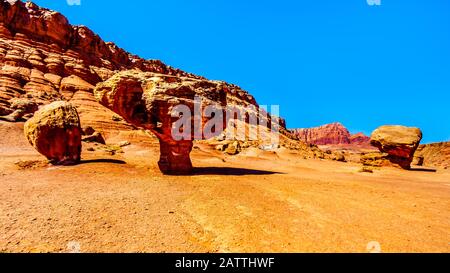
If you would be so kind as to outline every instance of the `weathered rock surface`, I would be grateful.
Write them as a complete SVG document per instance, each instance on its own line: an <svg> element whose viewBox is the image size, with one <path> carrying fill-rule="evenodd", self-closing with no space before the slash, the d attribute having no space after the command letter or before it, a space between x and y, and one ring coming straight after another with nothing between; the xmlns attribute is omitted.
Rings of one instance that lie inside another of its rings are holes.
<svg viewBox="0 0 450 273"><path fill-rule="evenodd" d="M353 135L349 132L347 128L340 123L331 123L333 124L328 124L318 127L303 129L294 129L290 131L301 140L307 143L318 145L348 144L352 144L363 145L369 143L369 138L362 133L360 133Z"/></svg>
<svg viewBox="0 0 450 273"><path fill-rule="evenodd" d="M450 168L450 142L441 142L439 143L435 143L420 145L416 151L415 156L420 163L420 158L423 158L422 162L424 166Z"/></svg>
<svg viewBox="0 0 450 273"><path fill-rule="evenodd" d="M370 137L367 136L362 133L356 133L358 134L351 135L349 139L350 140L350 144L363 145L368 145L370 142Z"/></svg>
<svg viewBox="0 0 450 273"><path fill-rule="evenodd" d="M392 165L389 159L389 154L385 153L375 152L370 152L372 153L368 153L361 155L360 160L361 163L365 166L381 167L386 166L392 166Z"/></svg>
<svg viewBox="0 0 450 273"><path fill-rule="evenodd" d="M418 166L423 166L424 164L424 156L420 155L416 155L418 156L414 156L414 158L412 164Z"/></svg>
<svg viewBox="0 0 450 273"><path fill-rule="evenodd" d="M414 154L419 145L422 138L422 131L418 128L401 126L397 125L390 125L386 126L381 126L372 133L371 138L371 144L379 149L381 153L388 153L387 159L393 164L405 169L409 169L414 157Z"/></svg>
<svg viewBox="0 0 450 273"><path fill-rule="evenodd" d="M0 120L3 120L11 122L23 121L29 119L34 113L34 112L38 110L38 104L31 100L22 98L14 98L10 100L12 110L13 109L15 109L15 111L5 116L0 116Z"/></svg>
<svg viewBox="0 0 450 273"><path fill-rule="evenodd" d="M132 125L118 118L113 112L99 104L93 96L93 89L96 84L109 78L120 71L133 69L173 76L204 80L204 78L166 65L158 60L145 60L129 53L118 47L114 43L105 42L97 35L85 26L72 26L64 16L57 12L42 8L30 2L0 0L0 119L10 121L19 121L28 119L36 111L38 106L61 100L70 101L77 109L83 126L91 126L107 139L127 131L133 136L136 128ZM221 82L227 86L227 97L228 103L243 107L256 104L254 97L247 92L235 85ZM17 99L30 101L33 105L24 109L24 105L14 103ZM280 119L282 127L285 120Z"/></svg>
<svg viewBox="0 0 450 273"><path fill-rule="evenodd" d="M170 67L158 60L145 60L129 53L111 43L105 42L96 34L84 26L72 26L64 16L57 12L42 8L30 2L0 0L0 119L11 122L28 120L40 106L56 101L68 101L77 108L80 119L83 126L90 126L100 133L107 143L115 143L124 140L140 142L149 139L147 132L126 121L109 109L100 105L94 97L93 90L95 85L110 78L118 72L133 69L181 78L187 78L201 81L206 80L202 77ZM253 96L235 85L217 81L206 81L210 84L223 85L226 93L226 104L242 108L258 105ZM282 135L282 146L300 151L308 157L320 156L317 147L312 147L296 140L285 128L285 121L277 117ZM186 149L186 144L173 149ZM271 124L272 117L268 116L268 124ZM156 138L150 140L157 142Z"/></svg>
<svg viewBox="0 0 450 273"><path fill-rule="evenodd" d="M111 43L104 42L100 37L84 26L72 26L64 16L57 12L42 8L30 2L0 0L0 119L12 122L27 120L37 110L38 106L61 100L69 101L77 108L83 125L90 125L106 137L117 135L118 132L135 130L135 128L125 122L113 120L113 112L101 106L94 98L92 93L94 85L101 81L106 80L120 70L135 69L179 76L199 77L168 66L157 60L145 60L131 54Z"/></svg>
<svg viewBox="0 0 450 273"><path fill-rule="evenodd" d="M241 152L241 146L239 142L237 141L233 141L235 142L231 143L226 147L225 152L230 155L235 155Z"/></svg>
<svg viewBox="0 0 450 273"><path fill-rule="evenodd" d="M332 153L331 159L337 161L342 162L346 162L346 159L344 153L342 152L334 151L336 152Z"/></svg>
<svg viewBox="0 0 450 273"><path fill-rule="evenodd" d="M158 138L160 142L160 154L159 167L163 173L174 174L183 174L192 172L192 165L189 155L192 149L194 137L209 138L203 134L203 127L209 120L198 120L193 115L188 119L189 127L176 132L173 129L173 125L179 118L172 115L174 108L179 105L184 105L190 113L194 113L195 97L201 98L201 106L217 105L218 109L222 109L221 115L225 116L224 110L227 102L227 93L226 86L221 83L198 79L171 76L160 74L135 71L124 71L115 75L108 80L97 85L94 91L95 95L99 102L121 116L128 122L136 126L153 132ZM222 117L222 128L226 127L226 120ZM193 125L197 122L202 122L197 129Z"/></svg>
<svg viewBox="0 0 450 273"><path fill-rule="evenodd" d="M90 135L86 135L82 136L82 141L85 142L91 142L103 144L107 144L106 143L102 135L98 132L94 132L94 133Z"/></svg>
<svg viewBox="0 0 450 273"><path fill-rule="evenodd" d="M80 120L76 108L67 102L61 101L57 101L43 107L30 119L24 124L24 132L31 145L40 153L45 156L54 164L63 165L75 164L80 161L81 149L81 133Z"/></svg>

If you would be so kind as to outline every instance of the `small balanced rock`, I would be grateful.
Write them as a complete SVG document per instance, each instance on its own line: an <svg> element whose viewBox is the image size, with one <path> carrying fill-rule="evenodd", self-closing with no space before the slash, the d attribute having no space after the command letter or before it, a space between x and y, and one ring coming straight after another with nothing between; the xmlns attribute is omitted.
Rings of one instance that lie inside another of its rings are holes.
<svg viewBox="0 0 450 273"><path fill-rule="evenodd" d="M81 131L80 120L76 108L69 103L64 101L57 101L45 106L35 113L35 115L25 123L24 130L25 136L33 147L40 153L45 156L52 164L59 165L70 165L79 163L81 152Z"/></svg>

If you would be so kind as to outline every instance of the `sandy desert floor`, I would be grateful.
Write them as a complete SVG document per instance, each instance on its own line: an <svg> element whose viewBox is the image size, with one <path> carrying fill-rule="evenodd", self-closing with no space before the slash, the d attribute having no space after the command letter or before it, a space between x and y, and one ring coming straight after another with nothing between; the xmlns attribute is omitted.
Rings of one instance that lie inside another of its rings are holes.
<svg viewBox="0 0 450 273"><path fill-rule="evenodd" d="M237 156L226 156L203 145L196 146L191 156L197 172L191 176L163 176L157 168L158 148L157 143L134 143L124 148L124 153L112 156L102 151L88 152L85 144L82 165L66 167L56 167L45 165L43 159L22 137L20 126L1 122L0 128L0 252L67 252L76 243L82 252L367 252L367 244L372 241L379 242L382 252L450 252L450 171L438 169L435 173L425 170L406 171L388 168L379 169L372 173L359 173L359 164L314 160L305 160L287 150L281 150L277 153L248 150Z"/></svg>

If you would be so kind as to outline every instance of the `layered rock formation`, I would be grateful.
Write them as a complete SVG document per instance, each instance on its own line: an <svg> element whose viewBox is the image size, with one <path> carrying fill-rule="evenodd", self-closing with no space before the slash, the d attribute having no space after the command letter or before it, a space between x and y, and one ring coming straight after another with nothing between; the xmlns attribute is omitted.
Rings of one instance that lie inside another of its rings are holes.
<svg viewBox="0 0 450 273"><path fill-rule="evenodd" d="M422 138L422 131L418 128L401 126L397 125L390 125L386 126L381 126L372 133L371 138L371 144L379 149L382 154L381 155L371 154L363 156L361 160L363 164L370 165L370 161L378 162L373 165L384 165L388 161L395 166L398 166L405 169L409 169L414 158L414 154L419 145ZM386 161L383 163L379 162Z"/></svg>
<svg viewBox="0 0 450 273"><path fill-rule="evenodd" d="M356 133L358 134L351 135L349 139L350 140L350 144L363 145L368 145L370 142L370 137L367 136L362 133Z"/></svg>
<svg viewBox="0 0 450 273"><path fill-rule="evenodd" d="M212 81L187 77L173 76L135 70L121 71L109 79L98 84L94 90L95 96L100 103L122 117L129 123L137 127L151 131L160 141L160 154L159 167L163 173L172 174L184 174L192 172L192 165L189 155L193 146L193 140L203 140L221 136L229 123L232 128L228 132L230 138L237 138L234 125L241 122L247 127L251 126L248 121L268 122L267 126L259 129L259 137L263 138L261 131L271 131L272 127L277 125L270 116L253 101L239 98L246 93L238 94L233 89L235 87L220 81ZM240 151L240 144L236 141L236 145L229 145L227 152L234 155ZM243 140L247 137L244 131ZM235 114L241 116L236 118Z"/></svg>
<svg viewBox="0 0 450 273"><path fill-rule="evenodd" d="M61 101L57 101L43 107L35 113L33 117L26 122L24 128L24 132L31 145L40 153L45 156L52 164L64 165L75 164L80 161L81 149L81 129L79 117L75 107L67 102Z"/></svg>
<svg viewBox="0 0 450 273"><path fill-rule="evenodd" d="M241 109L258 106L253 96L235 85L219 81L207 81L202 77L170 67L157 60L145 60L131 54L111 43L104 42L100 37L84 26L72 26L64 16L56 12L42 8L30 2L0 0L0 120L13 121L26 121L41 107L55 101L66 100L76 107L83 127L89 126L93 128L97 135L86 134L83 138L87 141L114 143L118 141L148 138L148 134L112 111L98 103L93 94L94 87L121 71L136 70L169 76L183 81L187 79L222 86L226 97L226 104ZM281 131L280 145L297 151L309 158L322 158L326 157L320 149L313 145L307 145L300 141L290 132L285 129L285 120L262 113L267 119L268 127L272 127L273 121L277 121ZM272 143L263 143L255 140L251 146L256 147L280 147ZM239 141L242 148L251 145L246 141ZM258 128L259 133L264 131L268 128ZM189 145L178 148L189 150ZM246 122L251 116L245 116Z"/></svg>
<svg viewBox="0 0 450 273"><path fill-rule="evenodd" d="M0 119L11 121L19 121L29 119L38 107L59 100L69 101L77 107L83 126L91 126L106 138L117 135L118 132L131 131L136 128L130 124L115 117L113 112L101 106L95 99L92 92L95 85L109 78L120 71L132 69L200 80L205 78L167 66L158 60L145 60L129 53L111 43L104 42L100 37L84 26L72 26L64 16L57 12L42 8L30 2L0 0ZM229 103L242 107L256 104L255 99L248 93L235 85L219 82L227 86L227 98Z"/></svg>
<svg viewBox="0 0 450 273"><path fill-rule="evenodd" d="M426 166L437 167L450 168L450 142L441 142L439 143L435 143L420 145L416 151L415 158L419 161L423 158L423 165Z"/></svg>
<svg viewBox="0 0 450 273"><path fill-rule="evenodd" d="M39 106L47 104L53 101L62 100L70 101L77 107L83 124L92 126L106 135L113 134L117 131L134 129L131 125L120 121L113 121L113 113L97 103L92 94L94 85L112 76L118 71L128 69L138 69L166 74L196 78L200 77L170 67L157 60L145 60L130 54L111 43L104 42L100 37L84 26L71 26L63 15L53 11L41 8L30 2L24 3L20 1L8 1L0 0L0 119L11 121L19 121L28 119Z"/></svg>
<svg viewBox="0 0 450 273"><path fill-rule="evenodd" d="M291 130L294 135L304 142L319 145L349 144L366 145L369 143L370 138L361 133L353 135L350 133L346 127L339 123L333 123L318 127L303 129L297 129Z"/></svg>

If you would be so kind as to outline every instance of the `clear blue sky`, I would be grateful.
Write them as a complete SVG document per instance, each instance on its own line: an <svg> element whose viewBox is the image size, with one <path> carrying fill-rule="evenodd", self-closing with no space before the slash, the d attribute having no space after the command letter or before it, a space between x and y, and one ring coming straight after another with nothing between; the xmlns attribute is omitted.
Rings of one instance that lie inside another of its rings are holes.
<svg viewBox="0 0 450 273"><path fill-rule="evenodd" d="M81 6L69 6L65 0L35 0L39 5L59 11L68 17L72 24L82 24L89 27L107 41L112 41L127 50L144 58L159 59L175 67L213 79L224 80L239 85L253 94L260 104L279 104L281 115L287 119L288 127L309 127L337 121L341 122L353 132L362 131L368 134L377 127L384 124L400 124L420 127L424 133L424 142L450 141L450 0L381 0L381 6L369 6L365 0L280 0L276 1L260 0L158 0L134 1L81 0Z"/></svg>

